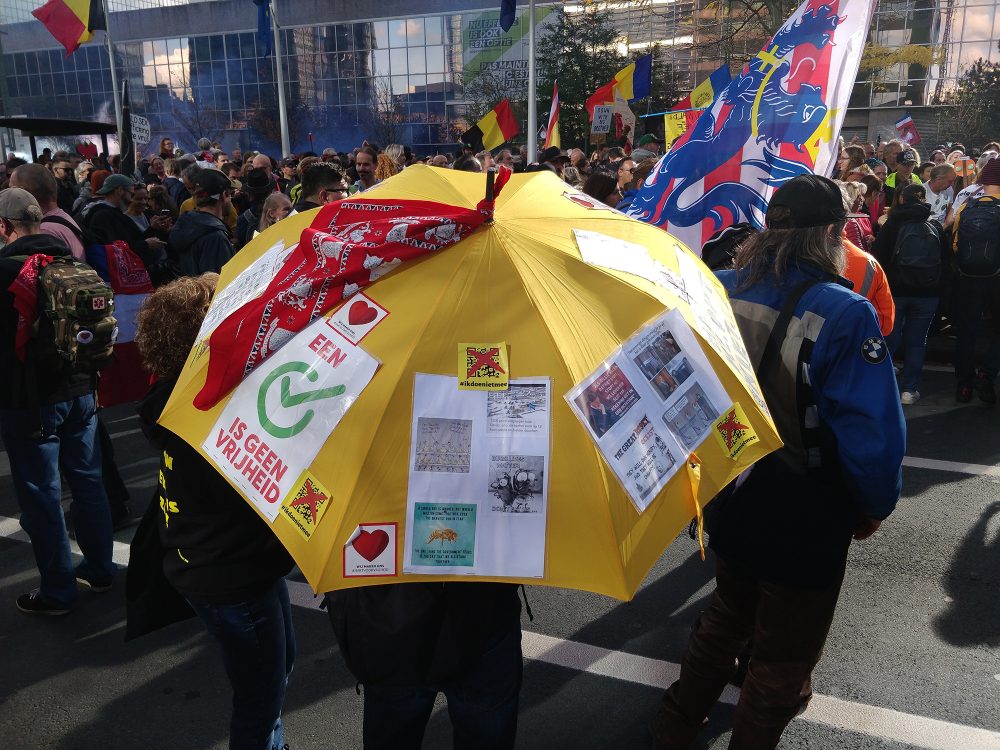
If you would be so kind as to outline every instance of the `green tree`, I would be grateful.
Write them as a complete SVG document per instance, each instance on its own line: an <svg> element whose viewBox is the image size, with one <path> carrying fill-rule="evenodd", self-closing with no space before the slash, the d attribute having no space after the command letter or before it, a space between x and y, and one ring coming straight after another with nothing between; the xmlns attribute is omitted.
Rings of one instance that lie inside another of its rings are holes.
<svg viewBox="0 0 1000 750"><path fill-rule="evenodd" d="M612 80L615 74L629 62L609 9L601 2L581 6L578 12L559 12L548 34L539 39L537 46L538 83L536 95L539 106L539 126L543 125L546 118L542 105L550 100L553 82L558 81L560 104L560 132L564 148L578 144L586 144L589 139L589 122L584 102L601 86Z"/></svg>
<svg viewBox="0 0 1000 750"><path fill-rule="evenodd" d="M945 97L945 103L954 106L954 115L951 119L946 131L951 138L972 147L977 147L991 140L995 140L1000 134L1000 128L997 123L997 113L1000 113L1000 64L988 62L980 58L963 74L954 90Z"/></svg>

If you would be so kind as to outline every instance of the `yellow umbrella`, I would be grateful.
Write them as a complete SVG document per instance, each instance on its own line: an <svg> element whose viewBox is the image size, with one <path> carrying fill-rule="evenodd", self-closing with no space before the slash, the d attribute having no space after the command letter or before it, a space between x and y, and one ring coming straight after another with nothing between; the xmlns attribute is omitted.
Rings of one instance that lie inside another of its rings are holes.
<svg viewBox="0 0 1000 750"><path fill-rule="evenodd" d="M191 406L206 379L209 357L205 340L193 350L160 421L220 466L245 496L249 483L274 506L265 516L316 592L381 583L454 580L461 576L583 589L628 600L665 547L717 492L760 458L781 445L746 356L722 287L698 259L662 230L616 213L545 172L513 176L497 198L494 219L460 242L392 270L279 349L232 393L206 412ZM474 209L485 193L485 175L413 166L352 200L413 199ZM282 220L242 250L223 270L214 307L240 284L246 295L248 268L296 243L318 211ZM292 350L349 369L333 387L284 355ZM457 381L481 364L500 386L507 370L510 389L458 390ZM282 498L277 482L298 453L315 456ZM271 435L245 435L256 415L273 422ZM236 397L248 406L243 428L231 417ZM258 470L233 479L244 453ZM321 437L289 434L310 419ZM267 411L278 402L288 410L283 420ZM507 443L488 442L495 427ZM333 422L327 437L322 420Z"/></svg>

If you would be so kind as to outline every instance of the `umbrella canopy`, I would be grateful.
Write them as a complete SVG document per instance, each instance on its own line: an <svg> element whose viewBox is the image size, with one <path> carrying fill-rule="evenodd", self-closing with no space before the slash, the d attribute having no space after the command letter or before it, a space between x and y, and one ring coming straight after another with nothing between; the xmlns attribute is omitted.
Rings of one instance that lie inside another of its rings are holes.
<svg viewBox="0 0 1000 750"><path fill-rule="evenodd" d="M292 512L268 512L264 500L252 504L270 523L316 592L381 583L447 580L482 569L473 580L498 580L566 587L630 599L652 564L701 507L752 463L781 445L746 356L723 288L691 253L661 229L624 217L545 172L513 176L496 199L494 218L473 229L460 242L401 264L284 344L237 388L212 406L193 407L206 382L211 353L205 337L194 347L160 422L212 459L246 497L249 480L219 457L232 436L232 464L242 448L272 469L254 486L267 501L304 514L307 531ZM431 201L474 212L485 192L485 176L416 165L351 200L352 205L393 200ZM267 258L281 253L338 217L338 203L279 222L246 247L223 269L213 310L229 289L253 287L246 277ZM498 456L484 456L478 423L462 414L479 397L516 419L526 417L537 428L510 452L529 454L482 469L482 494L469 495L460 482ZM244 432L231 417L235 398L257 406L261 420L280 390L281 406L298 408L281 429L307 427L281 450L279 436L236 446ZM679 463L663 488L647 478L644 499L613 467L615 457L648 438L665 450L647 456L654 479L664 460ZM467 377L463 364L491 363L532 396L524 400L458 389L457 380ZM317 391L302 392L291 350L347 367L334 388L310 375ZM285 498L267 484L285 470L278 455L294 456L297 449L316 456ZM650 378L631 391L637 404L641 388L657 389L663 407L645 416L620 394L623 368L627 379ZM627 421L636 427L618 447L607 446ZM327 410L322 400L339 388L346 402ZM420 438L439 438L447 432L430 460ZM465 553L457 551L468 532L484 538ZM449 505L423 502L436 485ZM456 411L446 420L429 419L437 408ZM540 561L535 567L509 563L521 557ZM503 526L485 547L491 524ZM449 563L432 556L453 549ZM493 556L495 565L476 568L484 558ZM671 456L659 436L670 434ZM421 568L418 553L432 555Z"/></svg>

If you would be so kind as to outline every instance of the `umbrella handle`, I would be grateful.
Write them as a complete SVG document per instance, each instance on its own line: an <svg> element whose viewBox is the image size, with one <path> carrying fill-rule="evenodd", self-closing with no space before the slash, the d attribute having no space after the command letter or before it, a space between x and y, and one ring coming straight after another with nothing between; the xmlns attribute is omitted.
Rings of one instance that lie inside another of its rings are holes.
<svg viewBox="0 0 1000 750"><path fill-rule="evenodd" d="M493 203L495 198L494 190L494 186L497 173L497 169L494 165L487 169L487 176L486 195L485 200L489 203Z"/></svg>

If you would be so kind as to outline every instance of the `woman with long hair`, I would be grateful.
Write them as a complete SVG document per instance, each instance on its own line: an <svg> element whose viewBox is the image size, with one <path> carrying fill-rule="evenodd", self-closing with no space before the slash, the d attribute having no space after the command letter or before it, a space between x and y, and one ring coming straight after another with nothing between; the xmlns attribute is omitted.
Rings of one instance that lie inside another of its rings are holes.
<svg viewBox="0 0 1000 750"><path fill-rule="evenodd" d="M378 155L374 172L375 182L379 182L397 174L400 170L399 166L387 153L383 152Z"/></svg>
<svg viewBox="0 0 1000 750"><path fill-rule="evenodd" d="M254 237L263 232L269 227L287 217L292 209L292 204L289 198L285 194L278 192L270 194L265 200L262 206L261 218L259 226L254 233Z"/></svg>

